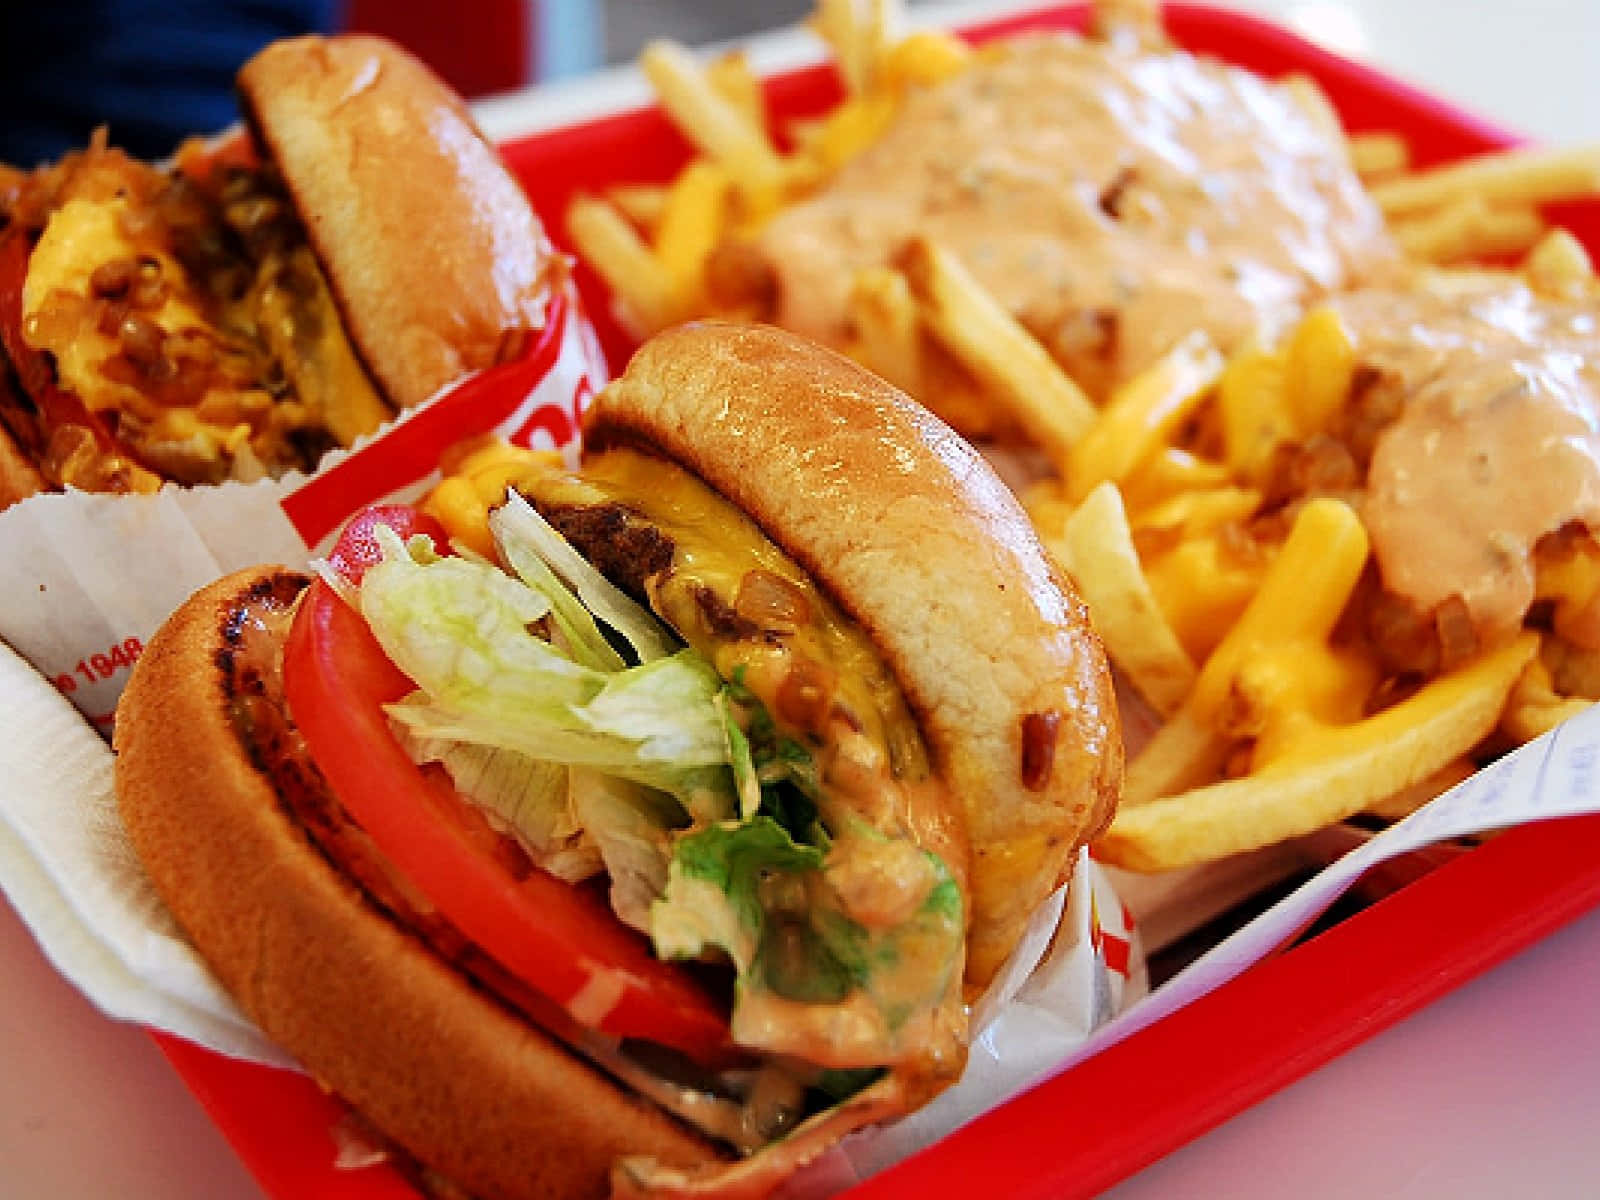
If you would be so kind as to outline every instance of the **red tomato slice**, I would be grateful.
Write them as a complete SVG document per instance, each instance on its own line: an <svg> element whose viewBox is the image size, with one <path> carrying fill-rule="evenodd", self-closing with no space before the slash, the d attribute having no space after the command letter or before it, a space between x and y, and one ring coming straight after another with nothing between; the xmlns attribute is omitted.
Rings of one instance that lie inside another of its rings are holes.
<svg viewBox="0 0 1600 1200"><path fill-rule="evenodd" d="M365 621L319 579L304 597L285 648L284 683L290 708L317 762L342 803L392 864L424 893L459 931L521 981L560 1005L583 1026L613 1035L646 1039L678 1049L704 1063L727 1060L728 1024L718 1003L682 968L656 959L643 938L621 924L602 901L539 870L520 882L495 861L468 828L448 815L463 802L443 774L421 772L391 735L383 707L408 695L416 686L386 657ZM371 527L382 520L403 537L421 531L446 544L436 521L401 507L358 516L330 559L342 573L355 579L379 558Z"/></svg>
<svg viewBox="0 0 1600 1200"><path fill-rule="evenodd" d="M430 536L438 553L449 553L449 535L441 523L431 516L408 505L398 504L374 504L359 512L345 526L327 559L341 576L353 583L359 583L368 568L383 560L382 550L374 531L378 525L386 526L404 540L418 534Z"/></svg>

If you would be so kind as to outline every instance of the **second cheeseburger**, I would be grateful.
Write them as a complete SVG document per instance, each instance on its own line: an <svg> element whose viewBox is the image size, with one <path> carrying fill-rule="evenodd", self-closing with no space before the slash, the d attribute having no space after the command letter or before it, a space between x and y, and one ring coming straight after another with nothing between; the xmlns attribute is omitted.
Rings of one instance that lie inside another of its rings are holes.
<svg viewBox="0 0 1600 1200"><path fill-rule="evenodd" d="M555 256L531 207L458 96L409 53L378 38L349 36L278 41L247 63L238 76L239 98L252 139L185 145L170 168L136 162L97 135L89 147L26 174L0 167L0 507L41 489L152 492L166 479L191 486L313 468L327 448L349 443L468 372L493 365L543 324Z"/></svg>
<svg viewBox="0 0 1600 1200"><path fill-rule="evenodd" d="M917 1107L960 1076L968 1037L965 999L989 980L1015 944L1031 909L1070 873L1079 847L1108 822L1120 783L1121 749L1107 666L1080 601L1040 549L1021 510L978 455L933 416L845 359L770 328L687 326L652 340L589 410L582 472L531 463L505 471L511 491L487 518L494 557L446 553L447 530L413 509L378 510L349 529L316 581L273 567L224 580L198 594L156 637L135 670L117 718L117 790L132 841L180 923L251 1017L424 1168L482 1196L635 1194L760 1194L849 1130ZM450 529L470 543L471 512L443 506Z"/></svg>

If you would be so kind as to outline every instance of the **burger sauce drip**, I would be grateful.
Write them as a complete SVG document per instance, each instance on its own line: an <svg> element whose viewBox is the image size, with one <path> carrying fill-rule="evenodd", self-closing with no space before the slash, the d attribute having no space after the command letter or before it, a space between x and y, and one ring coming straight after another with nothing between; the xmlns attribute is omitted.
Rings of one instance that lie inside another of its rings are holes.
<svg viewBox="0 0 1600 1200"><path fill-rule="evenodd" d="M1600 339L1592 309L1537 298L1511 276L1468 276L1445 290L1428 286L1403 292L1363 291L1338 301L1362 361L1405 397L1403 409L1375 442L1362 510L1385 585L1424 614L1459 596L1482 647L1502 643L1517 631L1535 595L1533 551L1538 540L1573 521L1600 530Z"/></svg>

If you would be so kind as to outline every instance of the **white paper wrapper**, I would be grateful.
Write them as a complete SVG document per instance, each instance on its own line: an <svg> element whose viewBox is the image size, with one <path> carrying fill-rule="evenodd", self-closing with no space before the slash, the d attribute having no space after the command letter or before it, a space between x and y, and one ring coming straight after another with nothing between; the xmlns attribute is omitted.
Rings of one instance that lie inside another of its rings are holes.
<svg viewBox="0 0 1600 1200"><path fill-rule="evenodd" d="M0 809L0 888L58 970L108 1015L175 1032L229 1055L275 1065L293 1064L238 1011L182 936L135 857L118 818L112 786L112 755L106 744L46 680L4 646L0 645L0 776L7 781Z"/></svg>
<svg viewBox="0 0 1600 1200"><path fill-rule="evenodd" d="M386 499L413 500L437 480L437 455L448 445L475 434L498 433L520 444L558 448L573 445L580 409L605 380L604 358L570 284L551 301L545 325L522 360L476 377L407 413L353 449L329 455L316 473L251 484L185 489L169 486L154 496L105 496L76 492L35 496L0 513L0 558L9 568L0 578L0 636L65 693L101 732L109 734L114 706L141 647L169 613L198 588L230 571L266 562L302 563L363 506Z"/></svg>

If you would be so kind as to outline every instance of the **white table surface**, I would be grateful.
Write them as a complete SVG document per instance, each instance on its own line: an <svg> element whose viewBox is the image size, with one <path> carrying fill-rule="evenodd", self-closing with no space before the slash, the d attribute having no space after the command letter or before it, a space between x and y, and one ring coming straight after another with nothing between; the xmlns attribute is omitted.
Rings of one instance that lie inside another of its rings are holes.
<svg viewBox="0 0 1600 1200"><path fill-rule="evenodd" d="M1591 914L1119 1186L1118 1200L1160 1196L1474 1198L1600 1196L1600 913ZM143 1032L105 1021L54 973L10 910L0 903L0 1197L149 1200L256 1200L262 1194ZM1354 0L1346 4L1257 0L1244 6L1269 13L1510 127L1549 141L1574 142L1600 134L1600 77L1592 62L1600 41L1600 4L1584 0ZM500 136L553 123L641 94L636 81L614 74L481 106L485 125ZM806 50L794 37L766 42L760 61L787 61Z"/></svg>

